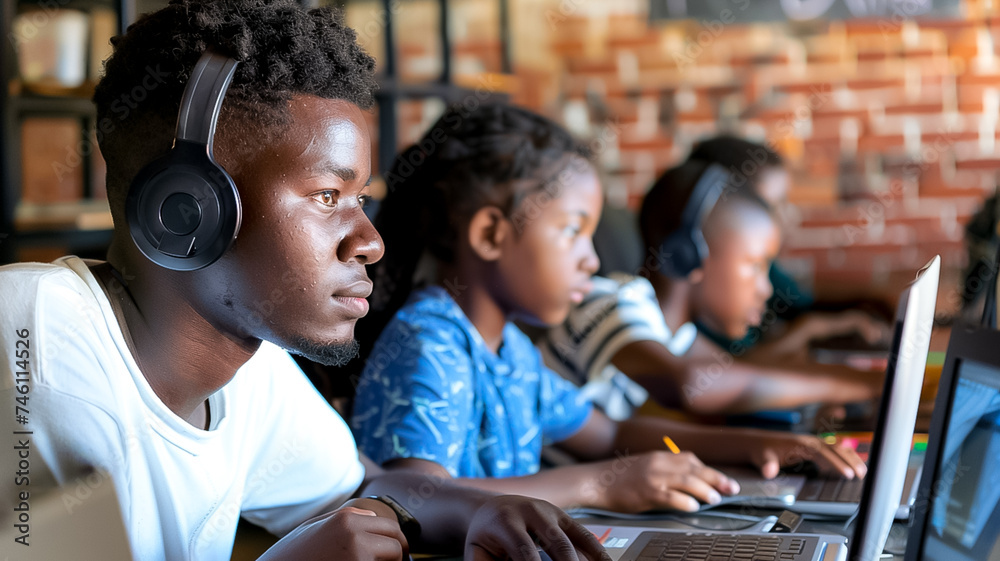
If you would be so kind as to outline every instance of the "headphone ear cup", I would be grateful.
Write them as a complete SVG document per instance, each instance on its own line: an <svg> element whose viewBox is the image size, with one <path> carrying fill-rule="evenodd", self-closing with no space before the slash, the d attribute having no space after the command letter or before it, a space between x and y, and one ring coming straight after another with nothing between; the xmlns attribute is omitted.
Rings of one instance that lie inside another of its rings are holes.
<svg viewBox="0 0 1000 561"><path fill-rule="evenodd" d="M178 140L168 154L144 167L135 178L126 197L126 215L131 236L142 253L157 265L171 270L190 271L203 268L218 260L230 246L238 233L241 222L241 206L237 189L230 176L209 157L204 145Z"/></svg>
<svg viewBox="0 0 1000 561"><path fill-rule="evenodd" d="M684 232L673 232L661 245L661 254L667 257L660 265L660 272L668 277L681 279L685 278L694 270L700 266L701 262L699 252L693 241L684 235Z"/></svg>
<svg viewBox="0 0 1000 561"><path fill-rule="evenodd" d="M728 172L719 164L708 164L698 178L684 207L681 217L681 224L661 243L661 254L669 256L661 266L660 271L667 276L680 279L686 278L700 266L709 253L708 246L701 228L701 223L718 201L730 178Z"/></svg>

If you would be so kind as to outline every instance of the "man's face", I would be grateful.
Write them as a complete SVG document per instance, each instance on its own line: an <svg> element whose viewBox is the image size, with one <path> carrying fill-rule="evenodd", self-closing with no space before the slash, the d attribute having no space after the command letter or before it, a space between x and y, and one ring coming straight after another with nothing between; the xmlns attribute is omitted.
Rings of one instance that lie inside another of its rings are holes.
<svg viewBox="0 0 1000 561"><path fill-rule="evenodd" d="M748 328L761 322L767 300L773 292L769 277L769 269L780 247L780 232L771 219L762 213L757 218L747 218L731 227L719 232L709 239L709 255L703 263L703 280L695 286L693 294L694 312L697 318L715 331L733 339L743 338Z"/></svg>
<svg viewBox="0 0 1000 561"><path fill-rule="evenodd" d="M250 161L241 162L234 177L242 201L243 223L234 245L219 262L205 269L207 304L225 328L239 338L263 339L323 363L341 363L354 353L353 329L357 320L368 312L366 299L373 288L364 268L383 256L382 240L363 212L364 193L370 177L370 138L361 110L350 102L298 95L289 102L292 124Z"/></svg>

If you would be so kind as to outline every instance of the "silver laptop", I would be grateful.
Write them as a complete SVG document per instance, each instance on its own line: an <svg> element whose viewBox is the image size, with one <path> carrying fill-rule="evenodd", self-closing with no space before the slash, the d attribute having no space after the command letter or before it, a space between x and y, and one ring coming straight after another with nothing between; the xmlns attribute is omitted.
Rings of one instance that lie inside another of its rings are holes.
<svg viewBox="0 0 1000 561"><path fill-rule="evenodd" d="M883 477L898 488L898 506L894 514L897 519L906 520L916 496L917 485L924 456L923 452L910 448L929 346L938 288L940 260L937 256L918 272L916 278L900 296L882 400L868 459L869 477ZM741 494L727 499L727 504L748 504L761 508L786 508L800 513L847 517L857 511L865 480L826 477L807 477L803 475L781 475L773 480L767 480L750 470L725 470L741 483ZM885 447L885 441L906 442L905 449L899 446Z"/></svg>
<svg viewBox="0 0 1000 561"><path fill-rule="evenodd" d="M871 471L863 481L854 534L849 542L844 537L818 534L792 534L741 532L700 532L660 530L640 532L627 546L619 561L685 561L709 559L751 560L760 559L807 561L871 561L878 558L882 552L899 505L910 448L922 383L936 298L940 261L936 256L918 275L901 297L901 304L897 314L897 326L880 413L879 429L874 436L870 458Z"/></svg>
<svg viewBox="0 0 1000 561"><path fill-rule="evenodd" d="M1000 561L1000 332L993 328L957 325L953 328L932 417L924 472L919 484L918 499L914 506L905 556L905 561Z"/></svg>

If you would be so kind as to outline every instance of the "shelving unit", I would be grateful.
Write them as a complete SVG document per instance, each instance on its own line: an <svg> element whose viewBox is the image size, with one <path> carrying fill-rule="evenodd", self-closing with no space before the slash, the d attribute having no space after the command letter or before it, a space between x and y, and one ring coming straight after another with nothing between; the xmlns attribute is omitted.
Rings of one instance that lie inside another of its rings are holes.
<svg viewBox="0 0 1000 561"><path fill-rule="evenodd" d="M0 140L0 264L18 261L20 250L48 246L65 248L72 252L101 253L111 240L110 215L106 202L95 199L90 158L82 158L83 200L78 203L61 203L49 205L28 205L21 201L22 185L21 128L25 118L52 116L79 119L84 142L88 140L96 120L95 109L89 97L47 96L25 93L19 87L16 54L13 49L4 49L0 62L0 77L4 81L0 93L0 117L4 123ZM381 88L377 94L379 133L379 173L385 173L396 155L398 136L398 103L405 99L439 98L448 103L456 102L476 91L455 84L452 75L452 46L447 24L449 17L448 0L438 0L442 72L437 80L415 84L401 82L397 71L398 53L394 36L390 0L382 0L385 17L385 56L381 62L384 71L379 78ZM71 0L63 7L87 10L96 6L113 7L118 16L118 31L123 32L139 13L155 9L164 0ZM500 18L501 72L510 74L508 0L498 0ZM19 6L32 6L23 0L2 0L0 28L9 38ZM300 0L305 6L314 7L318 0ZM506 94L494 94L494 99L506 99Z"/></svg>
<svg viewBox="0 0 1000 561"><path fill-rule="evenodd" d="M88 95L40 95L32 92L20 82L15 49L4 49L4 54L0 59L0 76L3 82L0 94L0 106L4 126L0 141L0 264L17 261L22 248L59 247L75 253L101 253L111 240L110 213L106 201L94 196L98 190L94 183L91 157L81 155L79 164L82 177L82 200L73 203L29 204L22 201L23 184L22 165L22 126L26 118L45 117L58 117L74 119L80 123L81 141L88 142L96 120L96 111ZM112 8L118 19L118 32L122 32L136 14L135 0L69 0L61 8L77 9L87 12L97 7ZM2 0L0 26L6 38L11 36L19 7L33 8L38 6L18 0Z"/></svg>
<svg viewBox="0 0 1000 561"><path fill-rule="evenodd" d="M82 201L74 203L31 204L20 200L20 189L9 189L19 194L14 210L14 230L16 234L14 248L18 249L50 245L70 248L71 252L88 252L99 251L109 244L111 236L110 211L106 201L94 198L96 187L93 180L93 158L81 156L80 165L83 181ZM90 99L65 96L20 95L11 98L8 112L12 113L14 125L11 129L15 134L19 133L24 119L31 117L66 117L78 119L81 124L82 140L87 141L96 120L96 111ZM19 172L22 153L20 139L14 139L7 161L13 163L8 167ZM21 176L15 176L13 186L23 185Z"/></svg>

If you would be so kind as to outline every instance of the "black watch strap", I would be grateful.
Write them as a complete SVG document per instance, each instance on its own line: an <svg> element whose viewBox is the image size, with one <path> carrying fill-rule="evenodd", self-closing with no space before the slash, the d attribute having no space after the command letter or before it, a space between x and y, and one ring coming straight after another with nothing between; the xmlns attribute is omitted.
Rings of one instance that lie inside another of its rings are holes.
<svg viewBox="0 0 1000 561"><path fill-rule="evenodd" d="M389 506L395 513L400 527L403 533L411 547L418 540L421 533L421 526L418 520L397 501L389 495L382 495L380 496L369 496L364 498L377 500Z"/></svg>

